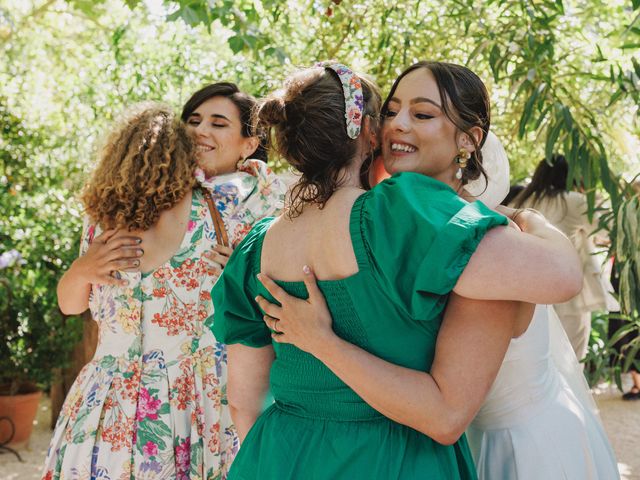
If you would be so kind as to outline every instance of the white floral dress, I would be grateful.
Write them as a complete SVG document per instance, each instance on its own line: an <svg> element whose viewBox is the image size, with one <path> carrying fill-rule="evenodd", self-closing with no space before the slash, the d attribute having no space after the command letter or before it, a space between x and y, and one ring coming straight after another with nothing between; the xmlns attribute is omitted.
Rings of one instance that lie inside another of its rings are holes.
<svg viewBox="0 0 640 480"><path fill-rule="evenodd" d="M226 404L226 349L203 323L213 312L210 292L221 271L205 258L215 244L215 232L202 190L194 189L189 223L180 248L168 262L149 273L123 273L130 283L128 287L92 285L89 303L92 315L99 325L99 342L95 356L80 372L65 401L48 452L43 475L44 479L223 479L240 445ZM249 159L239 172L206 180L201 170L197 175L202 185L210 191L224 221L232 247L236 246L259 218L277 214L282 207L285 187L263 162ZM97 230L96 226L87 224L82 237L81 254L85 253Z"/></svg>

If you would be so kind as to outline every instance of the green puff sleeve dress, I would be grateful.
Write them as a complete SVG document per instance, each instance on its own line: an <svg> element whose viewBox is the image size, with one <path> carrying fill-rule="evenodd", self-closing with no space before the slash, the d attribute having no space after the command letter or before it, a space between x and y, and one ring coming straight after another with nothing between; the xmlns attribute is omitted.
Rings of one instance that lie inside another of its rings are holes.
<svg viewBox="0 0 640 480"><path fill-rule="evenodd" d="M436 340L448 295L487 229L507 223L506 219L478 202L470 204L463 200L447 185L419 174L401 172L356 199L350 214L350 234L359 270L356 274L341 280L319 281L334 320L334 330L340 337L392 363L423 371L429 371L434 357ZM231 469L229 479L244 480L428 479L433 480L476 479L475 469L464 435L455 445L445 446L410 428L390 420L372 408L316 358L291 345L274 343L275 359L271 369L270 385L275 401L259 418L247 436ZM272 219L265 219L257 224L235 251L211 293L215 309L212 329L218 340L229 344L240 343L254 348L272 344L269 330L262 320L263 314L253 299L259 294L273 299L255 277L260 272L262 243ZM307 293L303 282L277 282L290 294L306 299Z"/></svg>

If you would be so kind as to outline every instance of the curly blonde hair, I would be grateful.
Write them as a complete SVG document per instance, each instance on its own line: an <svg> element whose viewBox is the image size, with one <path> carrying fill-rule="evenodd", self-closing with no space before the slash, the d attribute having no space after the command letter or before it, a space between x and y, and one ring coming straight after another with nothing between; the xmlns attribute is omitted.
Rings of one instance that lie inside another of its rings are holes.
<svg viewBox="0 0 640 480"><path fill-rule="evenodd" d="M161 104L145 102L135 106L124 114L123 118L107 138L99 154L99 163L83 192L81 199L90 218L104 228L125 228L129 230L147 230L157 221L161 212L175 206L195 185L194 171L196 167L194 144L184 125L169 107Z"/></svg>

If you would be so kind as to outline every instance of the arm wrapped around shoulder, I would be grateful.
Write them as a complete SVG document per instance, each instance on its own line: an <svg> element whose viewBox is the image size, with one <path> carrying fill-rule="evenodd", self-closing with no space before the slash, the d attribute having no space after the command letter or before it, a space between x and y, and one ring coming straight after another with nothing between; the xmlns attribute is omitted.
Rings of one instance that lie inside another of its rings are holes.
<svg viewBox="0 0 640 480"><path fill-rule="evenodd" d="M503 209L524 231L520 232L510 228L497 229L485 236L454 289L459 294L466 297L478 299L516 300L539 304L563 303L578 294L582 287L582 268L579 256L568 238L552 225L540 214L529 210L516 212L512 209Z"/></svg>

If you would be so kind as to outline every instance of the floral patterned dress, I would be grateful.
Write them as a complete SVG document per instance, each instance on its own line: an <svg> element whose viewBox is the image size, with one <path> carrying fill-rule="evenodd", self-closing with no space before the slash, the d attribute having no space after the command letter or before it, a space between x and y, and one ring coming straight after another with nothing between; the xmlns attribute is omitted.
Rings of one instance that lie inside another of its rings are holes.
<svg viewBox="0 0 640 480"><path fill-rule="evenodd" d="M226 351L203 322L214 312L209 291L221 273L219 267L207 259L215 243L215 230L201 189L194 189L192 199L190 219L180 248L169 261L149 273L121 273L129 282L128 287L92 285L89 304L92 315L99 325L99 344L94 358L83 368L67 396L50 445L43 475L44 479L223 479L240 445L226 404ZM196 174L202 185L210 191L224 221L232 247L236 246L259 219L277 213L282 206L285 186L261 161L247 160L239 172L206 180L201 170ZM96 226L87 223L81 242L81 254L85 253L93 238L99 233Z"/></svg>

